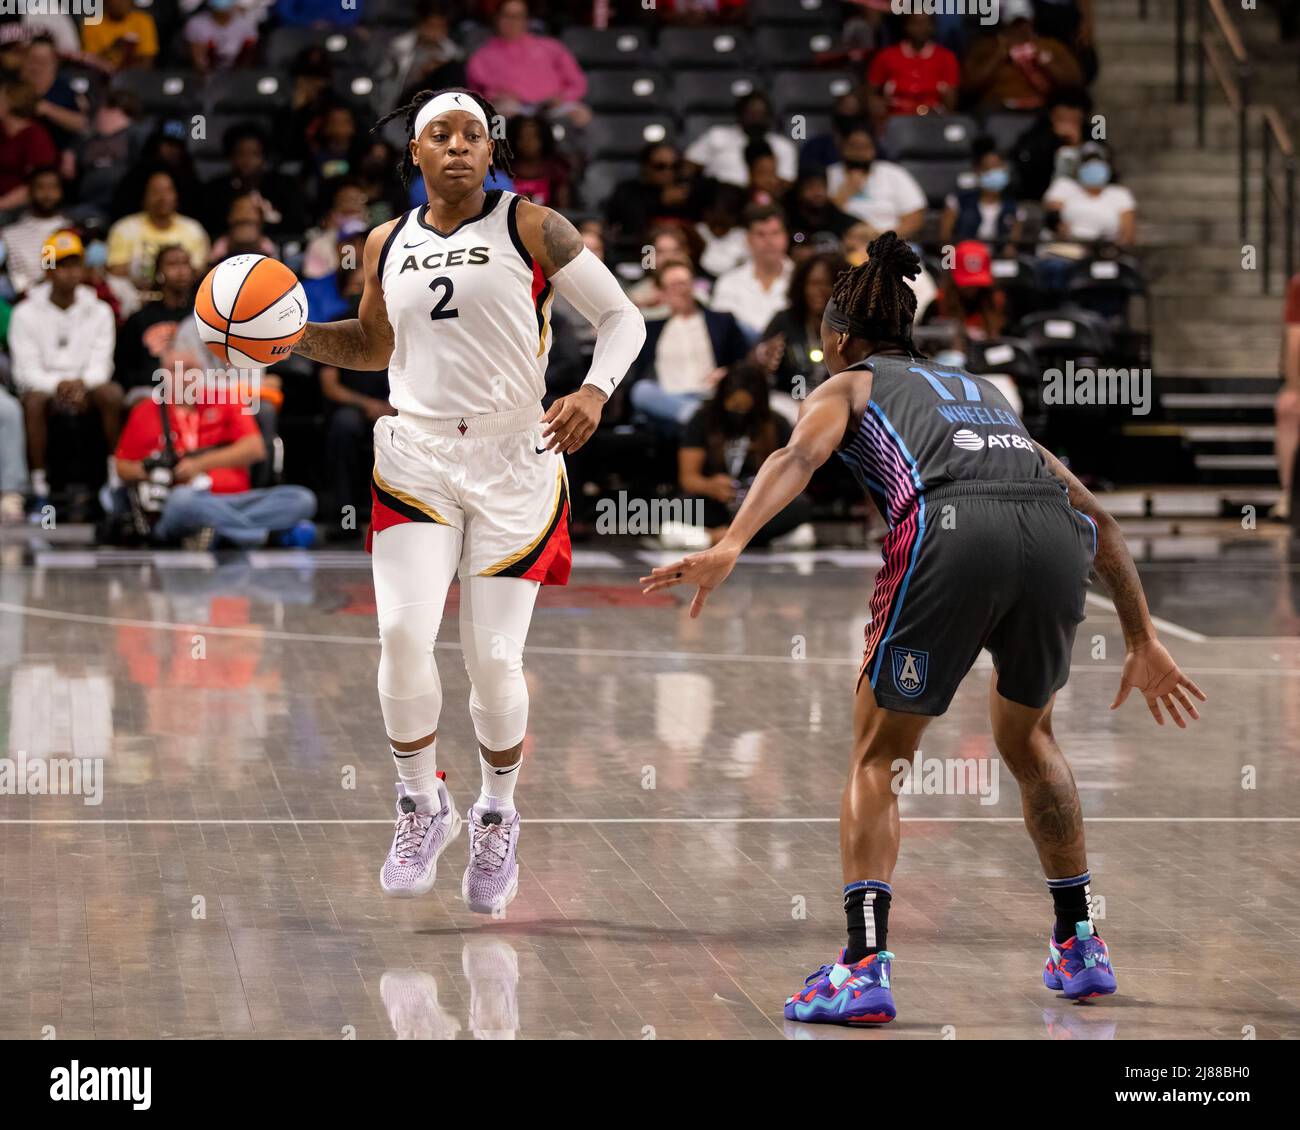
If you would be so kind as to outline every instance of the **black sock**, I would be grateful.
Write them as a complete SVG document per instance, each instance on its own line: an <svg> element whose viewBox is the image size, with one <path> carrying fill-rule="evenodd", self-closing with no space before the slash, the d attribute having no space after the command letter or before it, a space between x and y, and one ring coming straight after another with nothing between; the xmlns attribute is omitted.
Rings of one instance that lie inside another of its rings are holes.
<svg viewBox="0 0 1300 1130"><path fill-rule="evenodd" d="M849 934L843 963L851 965L886 948L888 920L892 891L888 883L877 881L859 881L844 887L844 906Z"/></svg>
<svg viewBox="0 0 1300 1130"><path fill-rule="evenodd" d="M1090 873L1086 871L1080 875L1068 878L1046 880L1053 898L1055 913L1054 938L1059 945L1075 935L1078 922L1091 920L1090 909Z"/></svg>

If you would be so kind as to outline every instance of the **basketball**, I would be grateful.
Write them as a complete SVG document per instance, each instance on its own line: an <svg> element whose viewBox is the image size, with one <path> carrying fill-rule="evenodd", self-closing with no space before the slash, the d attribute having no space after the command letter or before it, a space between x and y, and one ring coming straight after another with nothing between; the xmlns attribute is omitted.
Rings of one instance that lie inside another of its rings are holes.
<svg viewBox="0 0 1300 1130"><path fill-rule="evenodd" d="M201 338L220 359L240 368L265 367L288 356L293 345L303 333L307 320L307 300L303 289L294 272L276 260L257 254L240 254L222 261L207 274L197 291L194 314Z"/></svg>

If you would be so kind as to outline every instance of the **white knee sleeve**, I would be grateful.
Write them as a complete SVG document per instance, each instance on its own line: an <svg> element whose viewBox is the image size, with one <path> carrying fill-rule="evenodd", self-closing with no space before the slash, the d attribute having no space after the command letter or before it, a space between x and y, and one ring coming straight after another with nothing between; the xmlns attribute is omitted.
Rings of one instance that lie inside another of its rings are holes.
<svg viewBox="0 0 1300 1130"><path fill-rule="evenodd" d="M393 741L412 742L437 730L442 702L442 690L433 653L447 593L460 554L460 532L442 526L412 523L384 530L375 538L373 567L379 627L382 647L378 675L379 698L388 734Z"/></svg>
<svg viewBox="0 0 1300 1130"><path fill-rule="evenodd" d="M501 751L523 742L527 726L529 698L523 671L522 655L539 583L516 578L474 577L462 581L460 623L462 649L471 684L470 709L478 742L486 750Z"/></svg>

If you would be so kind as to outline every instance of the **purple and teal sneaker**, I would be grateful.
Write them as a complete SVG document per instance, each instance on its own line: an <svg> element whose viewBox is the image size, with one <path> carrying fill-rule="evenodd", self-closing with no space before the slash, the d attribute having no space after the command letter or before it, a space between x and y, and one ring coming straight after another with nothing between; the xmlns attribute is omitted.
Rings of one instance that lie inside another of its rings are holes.
<svg viewBox="0 0 1300 1130"><path fill-rule="evenodd" d="M1049 954L1043 973L1044 985L1049 989L1063 992L1067 999L1083 999L1111 994L1116 991L1117 984L1106 943L1094 933L1090 922L1081 921L1076 924L1076 935L1059 944L1055 941L1054 934L1049 935Z"/></svg>
<svg viewBox="0 0 1300 1130"><path fill-rule="evenodd" d="M434 796L408 792L403 784L397 783L397 817L392 844L380 873L381 887L386 894L396 897L413 897L427 893L434 885L438 857L460 832L461 820L452 803L443 775L440 771Z"/></svg>
<svg viewBox="0 0 1300 1130"><path fill-rule="evenodd" d="M884 951L866 957L852 966L842 964L845 951L841 949L840 960L831 965L823 965L806 979L804 989L786 1000L784 1011L785 1019L813 1023L862 1024L882 1024L894 1020L896 1012L891 986L892 953Z"/></svg>
<svg viewBox="0 0 1300 1130"><path fill-rule="evenodd" d="M520 821L517 810L506 814L496 810L482 811L473 806L467 816L470 832L469 862L462 879L462 897L471 911L487 914L501 913L516 895L518 888L518 872L517 849Z"/></svg>

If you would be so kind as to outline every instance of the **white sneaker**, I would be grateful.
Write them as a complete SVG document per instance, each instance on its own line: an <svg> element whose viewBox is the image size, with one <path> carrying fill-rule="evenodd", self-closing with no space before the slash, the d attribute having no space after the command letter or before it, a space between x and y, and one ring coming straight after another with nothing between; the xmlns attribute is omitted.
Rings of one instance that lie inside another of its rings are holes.
<svg viewBox="0 0 1300 1130"><path fill-rule="evenodd" d="M771 548L781 550L794 550L815 548L817 544L815 530L811 523L803 523L787 533L775 538L769 543Z"/></svg>
<svg viewBox="0 0 1300 1130"><path fill-rule="evenodd" d="M437 859L460 832L462 821L452 802L444 781L439 777L437 791L432 796L408 792L403 784L397 783L397 817L392 844L380 873L381 887L386 894L396 897L413 897L427 893L435 884Z"/></svg>
<svg viewBox="0 0 1300 1130"><path fill-rule="evenodd" d="M661 525L658 543L661 548L673 550L701 551L710 548L712 543L708 530L704 527L669 520Z"/></svg>

